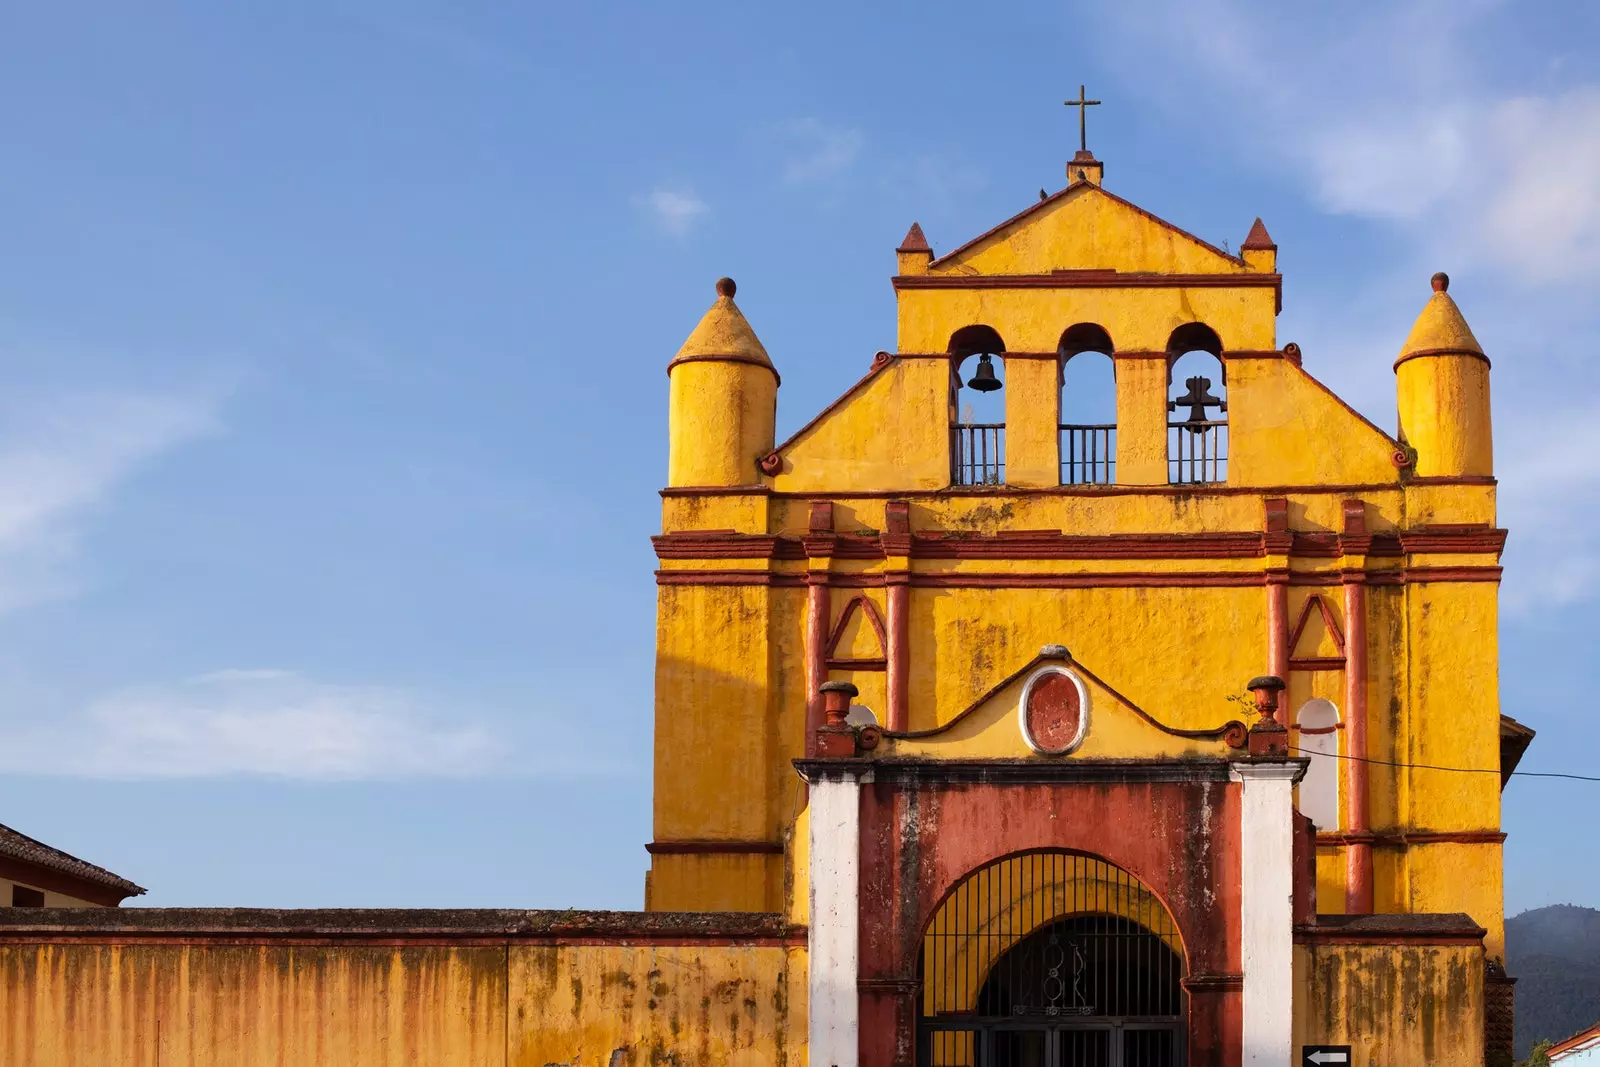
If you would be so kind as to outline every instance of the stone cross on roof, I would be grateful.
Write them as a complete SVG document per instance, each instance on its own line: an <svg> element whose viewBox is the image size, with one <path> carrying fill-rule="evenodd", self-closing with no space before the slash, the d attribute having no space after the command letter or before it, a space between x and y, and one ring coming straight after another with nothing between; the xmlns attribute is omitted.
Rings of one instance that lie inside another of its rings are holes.
<svg viewBox="0 0 1600 1067"><path fill-rule="evenodd" d="M1063 102L1065 106L1075 106L1079 108L1080 116L1080 151L1087 151L1086 142L1086 106L1100 106L1100 101L1086 99L1085 86L1081 85L1078 99Z"/></svg>

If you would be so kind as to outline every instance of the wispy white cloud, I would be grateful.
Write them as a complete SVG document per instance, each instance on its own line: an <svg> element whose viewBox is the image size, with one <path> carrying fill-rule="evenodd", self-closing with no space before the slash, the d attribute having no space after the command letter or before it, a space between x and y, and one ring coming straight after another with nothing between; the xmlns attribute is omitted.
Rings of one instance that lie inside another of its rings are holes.
<svg viewBox="0 0 1600 1067"><path fill-rule="evenodd" d="M1158 60L1170 77L1139 84L1175 108L1190 108L1196 93L1227 109L1229 132L1258 156L1289 169L1305 184L1314 202L1326 211L1392 222L1431 255L1505 271L1515 281L1600 286L1600 86L1581 84L1546 92L1499 90L1505 71L1470 46L1470 38L1497 4L1423 1L1316 11L1235 0L1175 0L1108 13L1122 47Z"/></svg>
<svg viewBox="0 0 1600 1067"><path fill-rule="evenodd" d="M857 161L863 146L863 136L858 130L827 125L815 118L807 117L787 123L782 129L790 145L790 154L783 167L783 181L796 185L814 184L834 181L848 173Z"/></svg>
<svg viewBox="0 0 1600 1067"><path fill-rule="evenodd" d="M1600 426L1586 409L1548 411L1543 418L1519 420L1497 445L1498 496L1502 522L1513 530L1507 552L1508 572L1516 577L1504 587L1505 606L1512 614L1522 614L1540 607L1557 607L1586 600L1600 592L1600 531L1593 522L1574 513L1582 502L1600 497L1600 466L1593 461L1600 452Z"/></svg>
<svg viewBox="0 0 1600 1067"><path fill-rule="evenodd" d="M92 701L81 713L60 717L43 726L0 725L0 763L8 772L110 778L177 778L263 776L318 780L338 780L471 774L495 768L506 754L482 725L440 724L409 691L378 686L333 684L283 670L231 669L207 673L175 683L124 688Z"/></svg>
<svg viewBox="0 0 1600 1067"><path fill-rule="evenodd" d="M74 592L79 585L76 570L81 540L93 517L109 503L123 483L160 456L216 428L216 398L208 395L159 395L124 392L62 392L9 395L0 400L0 612Z"/></svg>
<svg viewBox="0 0 1600 1067"><path fill-rule="evenodd" d="M1189 115L1198 96L1223 117L1214 124L1221 153L1260 160L1300 186L1308 202L1326 214L1367 220L1398 254L1347 258L1360 277L1331 300L1301 287L1294 298L1308 367L1392 428L1393 385L1388 366L1436 268L1473 280L1469 290L1459 286L1466 315L1494 358L1499 523L1512 529L1503 602L1513 614L1600 597L1600 522L1600 471L1588 460L1600 450L1600 435L1589 412L1560 406L1560 397L1600 388L1600 371L1571 354L1588 349L1600 323L1585 302L1600 285L1600 84L1550 80L1565 64L1531 63L1521 84L1501 42L1486 40L1487 20L1505 9L1492 1L1407 0L1395 4L1317 8L1272 5L1256 0L1170 0L1103 9L1113 46L1168 74L1124 86L1179 114Z"/></svg>
<svg viewBox="0 0 1600 1067"><path fill-rule="evenodd" d="M648 193L635 197L634 203L646 210L661 229L670 234L677 236L686 235L698 221L710 211L709 206L691 191L686 189L657 188Z"/></svg>

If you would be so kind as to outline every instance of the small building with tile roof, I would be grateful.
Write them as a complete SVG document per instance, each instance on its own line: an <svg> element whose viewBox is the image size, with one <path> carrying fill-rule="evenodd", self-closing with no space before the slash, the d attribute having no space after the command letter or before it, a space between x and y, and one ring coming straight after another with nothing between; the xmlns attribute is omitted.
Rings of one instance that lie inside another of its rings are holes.
<svg viewBox="0 0 1600 1067"><path fill-rule="evenodd" d="M127 898L144 894L146 890L128 879L0 824L0 907L117 907Z"/></svg>
<svg viewBox="0 0 1600 1067"><path fill-rule="evenodd" d="M1546 1054L1552 1064L1560 1063L1567 1067L1579 1067L1579 1065L1600 1065L1600 1022L1555 1044L1548 1049Z"/></svg>

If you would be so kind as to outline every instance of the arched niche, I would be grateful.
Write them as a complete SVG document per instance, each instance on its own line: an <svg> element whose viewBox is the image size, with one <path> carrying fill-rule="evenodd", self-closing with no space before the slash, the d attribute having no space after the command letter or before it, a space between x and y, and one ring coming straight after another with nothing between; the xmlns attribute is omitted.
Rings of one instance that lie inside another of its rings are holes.
<svg viewBox="0 0 1600 1067"><path fill-rule="evenodd" d="M1113 340L1106 329L1097 323L1077 323L1063 332L1058 348L1061 369L1060 418L1061 484L1109 484L1115 481L1117 401Z"/></svg>
<svg viewBox="0 0 1600 1067"><path fill-rule="evenodd" d="M951 369L950 404L952 483L959 485L995 485L1004 483L1005 463L1005 342L998 332L988 325L976 324L960 328L952 334L948 348Z"/></svg>
<svg viewBox="0 0 1600 1067"><path fill-rule="evenodd" d="M1340 826L1339 781L1339 711L1332 702L1321 698L1313 698L1301 705L1295 720L1297 746L1300 754L1310 758L1308 769L1299 786L1299 810L1320 829L1337 830Z"/></svg>
<svg viewBox="0 0 1600 1067"><path fill-rule="evenodd" d="M1173 330L1167 344L1168 383L1168 471L1171 484L1212 484L1226 482L1228 442L1226 376L1222 342L1215 330L1201 322L1184 323Z"/></svg>

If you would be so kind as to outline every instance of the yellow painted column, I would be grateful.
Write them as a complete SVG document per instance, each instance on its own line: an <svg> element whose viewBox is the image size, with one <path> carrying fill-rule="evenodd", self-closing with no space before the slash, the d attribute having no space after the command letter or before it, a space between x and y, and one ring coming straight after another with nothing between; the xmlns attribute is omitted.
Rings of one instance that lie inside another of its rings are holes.
<svg viewBox="0 0 1600 1067"><path fill-rule="evenodd" d="M1115 357L1117 404L1117 457L1116 480L1118 484L1147 485L1165 485L1168 481L1167 448L1167 364L1165 352L1118 352Z"/></svg>
<svg viewBox="0 0 1600 1067"><path fill-rule="evenodd" d="M1006 357L1006 406L1005 483L1011 486L1031 488L1060 485L1060 361L1052 354L1017 354Z"/></svg>

